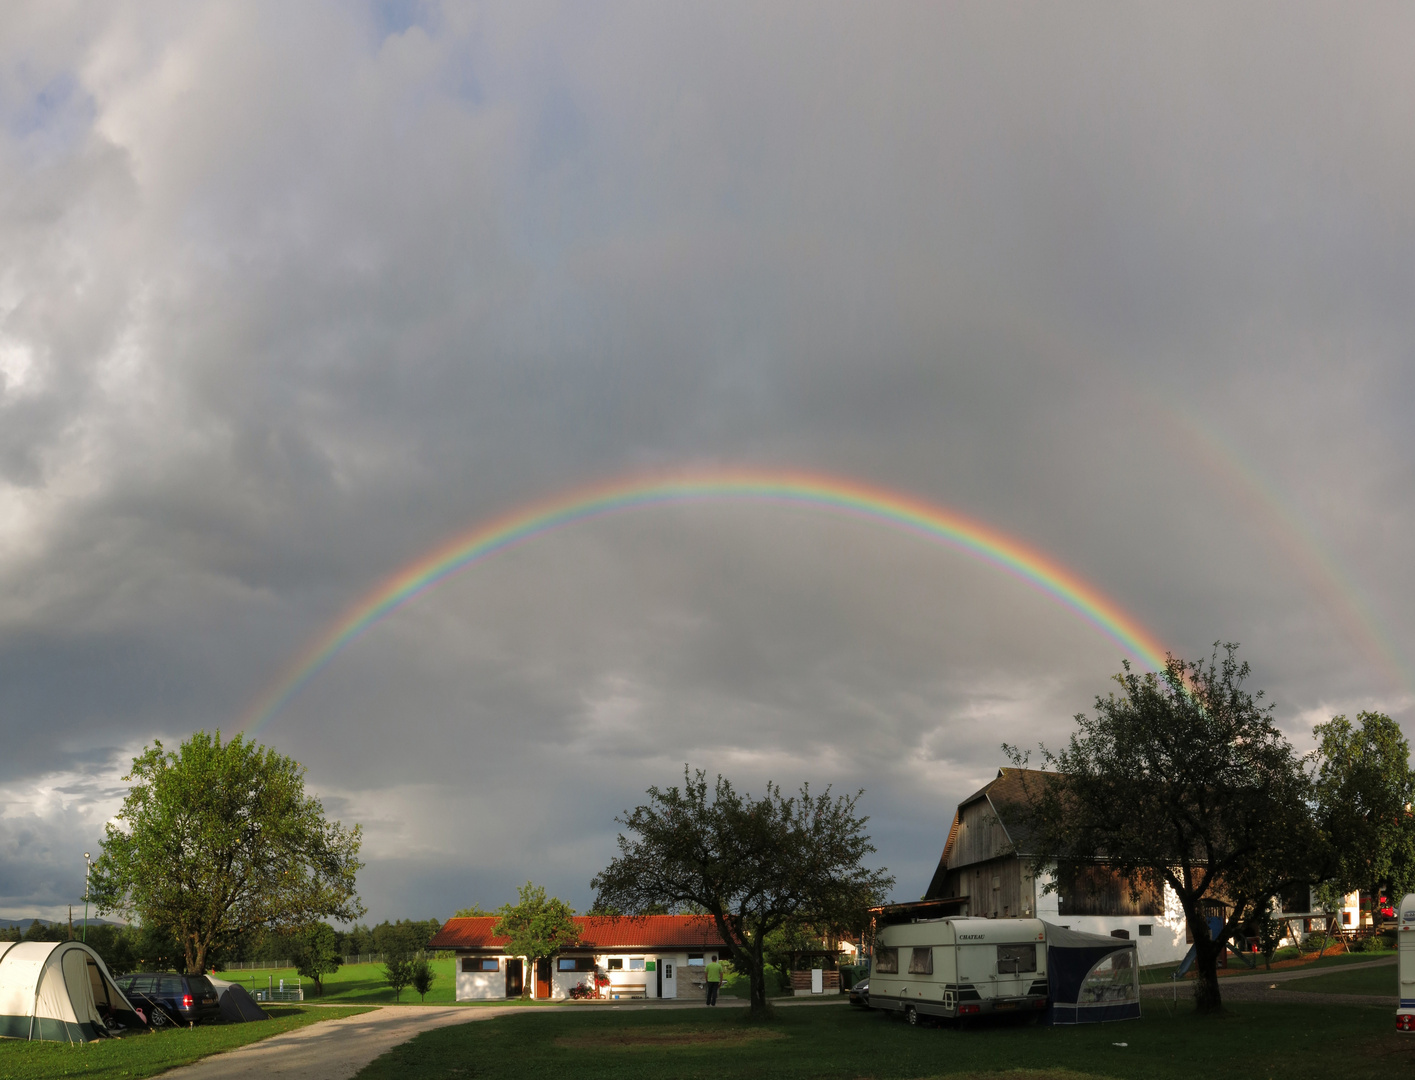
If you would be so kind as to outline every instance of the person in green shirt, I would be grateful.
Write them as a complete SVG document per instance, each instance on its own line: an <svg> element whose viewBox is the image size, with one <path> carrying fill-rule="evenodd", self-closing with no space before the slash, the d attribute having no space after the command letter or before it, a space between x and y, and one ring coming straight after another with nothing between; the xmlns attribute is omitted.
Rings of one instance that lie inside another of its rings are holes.
<svg viewBox="0 0 1415 1080"><path fill-rule="evenodd" d="M707 994L706 1004L713 1007L717 1004L718 994L723 975L723 966L715 954L705 966L705 970Z"/></svg>

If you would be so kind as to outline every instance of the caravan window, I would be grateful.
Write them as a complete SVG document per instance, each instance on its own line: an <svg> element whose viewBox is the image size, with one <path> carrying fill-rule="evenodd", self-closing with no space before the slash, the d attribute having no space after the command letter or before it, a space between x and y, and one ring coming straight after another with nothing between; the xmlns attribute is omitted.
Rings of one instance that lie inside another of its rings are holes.
<svg viewBox="0 0 1415 1080"><path fill-rule="evenodd" d="M876 954L873 966L873 972L880 974L898 974L898 950L893 948L879 949Z"/></svg>
<svg viewBox="0 0 1415 1080"><path fill-rule="evenodd" d="M917 948L913 948L908 970L910 974L932 975L933 971L933 954L931 948Z"/></svg>
<svg viewBox="0 0 1415 1080"><path fill-rule="evenodd" d="M997 973L1001 975L1036 971L1036 944L1025 945L998 945L997 950Z"/></svg>

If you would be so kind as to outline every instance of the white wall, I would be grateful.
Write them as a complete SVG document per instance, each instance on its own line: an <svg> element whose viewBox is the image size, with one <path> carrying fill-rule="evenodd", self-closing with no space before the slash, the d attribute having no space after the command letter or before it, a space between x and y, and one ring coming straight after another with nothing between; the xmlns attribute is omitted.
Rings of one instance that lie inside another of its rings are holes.
<svg viewBox="0 0 1415 1080"><path fill-rule="evenodd" d="M646 997L656 997L657 971L637 970L627 970L631 956L660 962L666 960L674 965L675 979L679 994L682 995L688 979L687 953L656 952L634 954L626 953L595 954L594 961L601 971L609 975L612 985L644 985ZM587 984L593 972L586 971L564 972L552 970L552 999L568 999L570 989L583 982ZM611 972L607 970L610 958L624 959L625 970Z"/></svg>
<svg viewBox="0 0 1415 1080"><path fill-rule="evenodd" d="M1158 916L1061 916L1058 908L1059 898L1055 892L1043 894L1042 890L1053 878L1049 870L1039 872L1034 881L1036 918L1079 931L1109 936L1115 930L1126 930L1131 940L1136 941L1139 963L1143 966L1181 961L1191 947L1186 941L1186 921L1176 895L1167 884L1164 888L1164 913ZM1150 926L1150 936L1141 936L1140 927Z"/></svg>
<svg viewBox="0 0 1415 1080"><path fill-rule="evenodd" d="M455 958L456 986L455 1001L505 1000L507 956L497 956L499 970L482 972L462 972L462 955ZM523 973L531 970L530 965L523 957Z"/></svg>

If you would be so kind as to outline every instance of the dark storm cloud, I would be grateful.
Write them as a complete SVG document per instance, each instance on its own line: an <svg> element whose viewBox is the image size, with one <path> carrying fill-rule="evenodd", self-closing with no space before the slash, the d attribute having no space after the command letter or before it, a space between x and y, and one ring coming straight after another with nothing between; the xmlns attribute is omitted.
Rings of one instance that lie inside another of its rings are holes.
<svg viewBox="0 0 1415 1080"><path fill-rule="evenodd" d="M1301 7L828 9L810 6L153 6L22 10L0 47L0 690L7 839L2 914L55 913L74 891L75 854L94 846L127 757L149 740L234 723L305 642L380 579L460 530L528 501L626 470L744 464L838 472L942 502L1010 532L1072 567L1186 656L1237 638L1294 736L1332 712L1381 706L1409 721L1415 632L1403 566L1411 519L1411 140L1405 10ZM975 560L861 523L783 508L699 507L628 514L553 534L473 569L374 626L319 674L262 733L304 763L333 813L368 826L364 890L374 916L442 914L469 900L494 905L530 876L584 905L589 877L612 854L613 815L692 762L758 789L766 780L865 789L878 843L908 897L926 883L954 804L1000 764L998 742L1057 742L1119 664L1121 648L1078 615Z"/></svg>

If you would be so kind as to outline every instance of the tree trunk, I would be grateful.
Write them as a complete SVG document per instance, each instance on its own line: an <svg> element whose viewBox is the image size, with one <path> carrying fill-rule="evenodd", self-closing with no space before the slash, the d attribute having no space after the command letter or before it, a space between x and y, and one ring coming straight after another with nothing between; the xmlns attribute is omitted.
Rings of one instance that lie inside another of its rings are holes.
<svg viewBox="0 0 1415 1080"><path fill-rule="evenodd" d="M747 964L750 988L750 1013L758 1016L767 1014L769 1009L766 988L765 965L764 955L759 955L742 949L742 955Z"/></svg>
<svg viewBox="0 0 1415 1080"><path fill-rule="evenodd" d="M1218 1014L1222 1012L1222 1006L1217 969L1217 960L1223 945L1209 940L1202 940L1195 934L1195 965L1197 976L1194 989L1195 1009L1202 1014Z"/></svg>

